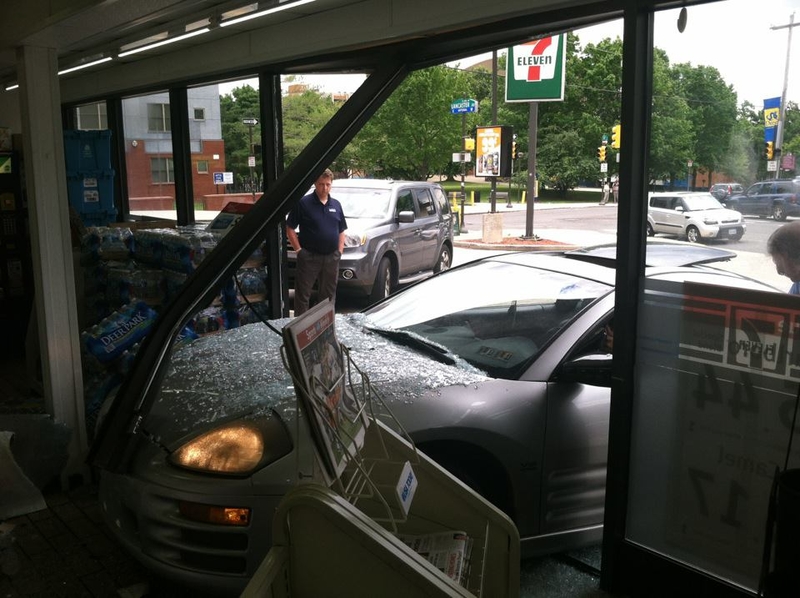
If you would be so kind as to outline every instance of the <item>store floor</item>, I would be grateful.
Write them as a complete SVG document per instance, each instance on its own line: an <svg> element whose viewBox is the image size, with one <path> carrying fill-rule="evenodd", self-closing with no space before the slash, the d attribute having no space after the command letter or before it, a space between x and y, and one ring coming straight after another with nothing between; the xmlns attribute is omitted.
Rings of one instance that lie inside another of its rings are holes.
<svg viewBox="0 0 800 598"><path fill-rule="evenodd" d="M154 577L117 545L101 520L95 485L89 484L67 492L54 491L45 494L47 509L10 519L0 524L0 596L42 598L56 597L181 598L188 596L199 597L197 592L171 585ZM599 590L599 546L571 553L523 561L521 569L520 598L608 598L614 595Z"/></svg>

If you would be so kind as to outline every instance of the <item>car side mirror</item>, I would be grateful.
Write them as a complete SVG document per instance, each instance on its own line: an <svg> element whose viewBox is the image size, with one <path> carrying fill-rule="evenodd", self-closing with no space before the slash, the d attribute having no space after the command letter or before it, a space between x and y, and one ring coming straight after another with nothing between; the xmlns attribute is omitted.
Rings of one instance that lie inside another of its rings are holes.
<svg viewBox="0 0 800 598"><path fill-rule="evenodd" d="M612 353L589 353L567 361L561 365L556 375L558 382L572 382L603 387L610 387L613 357Z"/></svg>
<svg viewBox="0 0 800 598"><path fill-rule="evenodd" d="M677 206L674 208L676 212L683 212L684 210L683 206Z"/></svg>
<svg viewBox="0 0 800 598"><path fill-rule="evenodd" d="M415 220L415 213L412 211L400 211L397 216L397 221L401 223L413 223Z"/></svg>

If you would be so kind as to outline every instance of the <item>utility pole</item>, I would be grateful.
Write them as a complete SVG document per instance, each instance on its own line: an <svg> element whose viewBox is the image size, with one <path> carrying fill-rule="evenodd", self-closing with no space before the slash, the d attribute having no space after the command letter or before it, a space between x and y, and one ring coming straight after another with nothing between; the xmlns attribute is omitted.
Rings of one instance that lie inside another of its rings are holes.
<svg viewBox="0 0 800 598"><path fill-rule="evenodd" d="M784 81L781 99L780 112L780 116L776 138L775 153L778 164L775 173L775 179L779 178L780 174L780 167L786 110L786 101L788 82L790 58L792 34L792 29L800 23L794 23L794 17L795 13L793 12L790 17L789 23L785 25L775 26L770 27L773 30L788 28L787 54L786 55Z"/></svg>
<svg viewBox="0 0 800 598"><path fill-rule="evenodd" d="M492 126L497 126L497 94L498 74L497 70L498 66L497 59L497 52L495 49L492 53L492 121L491 119ZM497 177L492 176L491 179L490 195L491 199L491 213L496 213L496 193Z"/></svg>

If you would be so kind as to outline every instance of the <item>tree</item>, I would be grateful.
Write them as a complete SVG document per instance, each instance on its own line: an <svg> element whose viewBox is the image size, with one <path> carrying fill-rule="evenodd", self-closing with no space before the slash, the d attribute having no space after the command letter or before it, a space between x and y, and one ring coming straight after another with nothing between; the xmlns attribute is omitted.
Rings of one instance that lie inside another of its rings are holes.
<svg viewBox="0 0 800 598"><path fill-rule="evenodd" d="M290 164L310 141L330 119L336 111L337 107L329 96L320 94L317 90L307 90L303 93L290 95L283 97L282 106L284 146L284 160L286 165ZM338 170L335 165L331 165L332 170Z"/></svg>
<svg viewBox="0 0 800 598"><path fill-rule="evenodd" d="M470 96L469 78L460 71L443 66L437 66L412 72L377 112L356 138L355 145L358 149L357 165L367 174L414 180L424 180L434 174L447 171L452 159L452 153L461 149L461 120L450 112L450 104L455 99Z"/></svg>
<svg viewBox="0 0 800 598"><path fill-rule="evenodd" d="M225 142L225 157L227 168L233 172L237 187L250 180L250 170L248 164L248 158L251 154L250 141L250 127L241 122L246 118L258 118L260 105L258 91L248 84L233 89L229 95L220 95L220 103L222 135ZM261 138L261 125L255 125L252 132L254 143L258 143ZM256 177L260 181L261 171L257 160Z"/></svg>

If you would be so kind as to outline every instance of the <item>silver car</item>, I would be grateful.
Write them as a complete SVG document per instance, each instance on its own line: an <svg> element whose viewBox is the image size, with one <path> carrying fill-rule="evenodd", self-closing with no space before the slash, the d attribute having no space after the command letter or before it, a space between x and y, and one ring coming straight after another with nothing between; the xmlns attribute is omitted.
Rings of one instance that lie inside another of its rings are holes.
<svg viewBox="0 0 800 598"><path fill-rule="evenodd" d="M709 192L672 192L670 193L652 193L649 197L646 228L648 236L664 234L687 238L691 242L696 243L706 239L727 240L740 241L746 230L746 225L740 213L726 208Z"/></svg>
<svg viewBox="0 0 800 598"><path fill-rule="evenodd" d="M599 541L602 531L608 440L611 361L610 331L614 305L614 247L564 253L509 253L470 262L416 284L360 313L336 316L336 334L413 439L416 446L507 513L518 526L524 555L550 553ZM146 567L180 584L237 596L270 548L272 515L286 490L313 472L311 445L298 414L292 382L279 353L286 319L244 326L203 337L174 348L153 404L137 403L132 414L112 406L102 425L115 418L131 418L124 428L133 432L129 463L122 472L101 471L99 485L103 516L115 535ZM647 276L774 291L757 281L697 264L733 258L732 251L664 241L649 246Z"/></svg>

